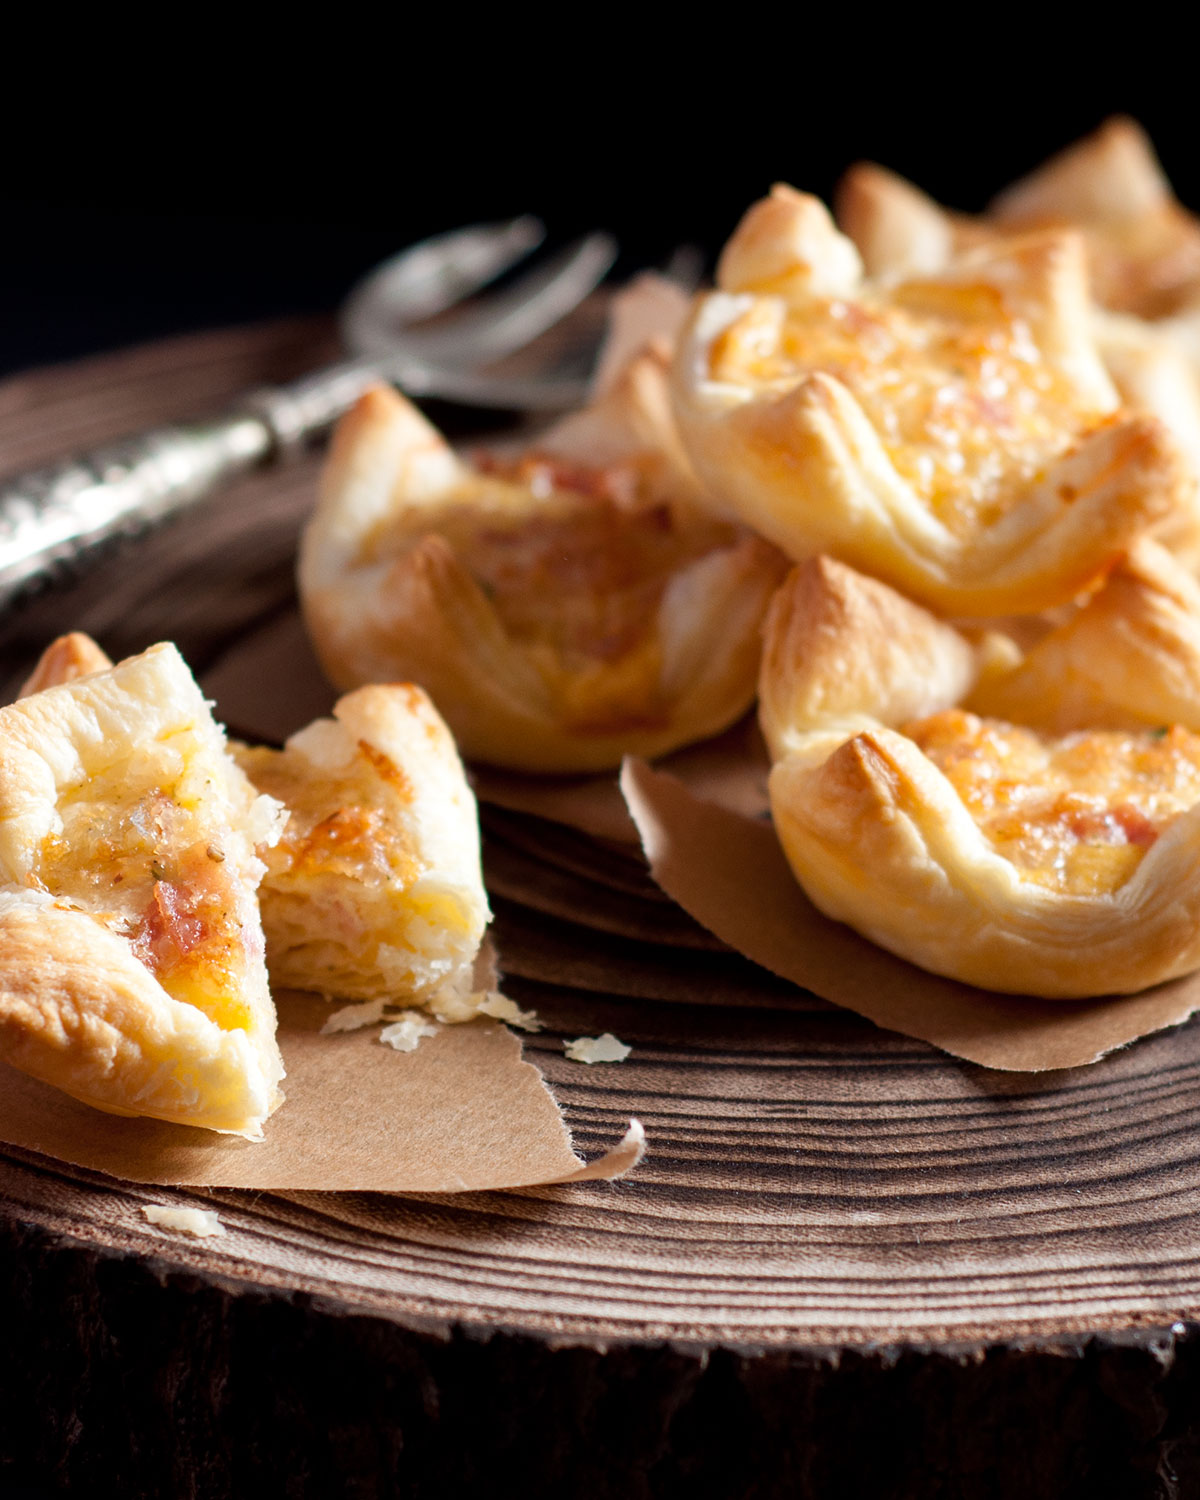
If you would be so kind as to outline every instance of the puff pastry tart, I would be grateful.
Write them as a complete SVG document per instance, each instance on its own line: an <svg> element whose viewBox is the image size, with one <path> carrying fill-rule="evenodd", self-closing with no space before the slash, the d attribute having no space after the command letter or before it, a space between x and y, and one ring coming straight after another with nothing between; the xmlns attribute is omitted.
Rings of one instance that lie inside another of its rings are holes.
<svg viewBox="0 0 1200 1500"><path fill-rule="evenodd" d="M41 679L70 678L0 710L0 1058L98 1108L259 1137L264 1120L281 1101L282 1062L275 1040L275 1014L268 987L256 893L264 868L257 851L279 834L280 809L255 791L227 754L223 735L178 651L166 644L100 672L68 642L57 644L60 660L42 663Z"/></svg>
<svg viewBox="0 0 1200 1500"><path fill-rule="evenodd" d="M290 816L282 839L264 855L268 867L260 895L270 971L274 983L357 999L397 998L430 1008L443 1019L460 1020L474 1013L471 971L489 914L482 881L476 804L448 729L419 687L369 686L340 698L332 718L319 720L292 737L282 751L236 746L234 754L254 785L287 807Z"/></svg>
<svg viewBox="0 0 1200 1500"><path fill-rule="evenodd" d="M815 904L890 950L930 970L987 988L1054 998L1130 992L1200 967L1200 723L1105 729L1074 717L1067 702L1052 730L979 715L960 705L987 673L979 647L890 589L825 558L797 568L771 609L763 667L762 716L774 763L769 785L774 822L790 865ZM1090 639L1064 642L1060 660L1078 663L1088 649L1099 681L1106 661L1119 679L1130 665L1120 627L1107 633L1093 614ZM1159 666L1168 667L1178 633L1182 652L1195 650L1195 622L1180 632L1170 625L1158 635ZM1148 599L1156 589L1150 576L1130 576L1115 586ZM1147 624L1140 659L1145 667L1154 629ZM1113 716L1137 722L1141 716L1118 706Z"/></svg>
<svg viewBox="0 0 1200 1500"><path fill-rule="evenodd" d="M1034 229L1071 227L1084 233L1093 296L1103 307L1149 319L1165 318L1200 297L1200 222L1178 202L1143 130L1131 119L1118 116L998 196L981 219L947 212L903 179L870 163L852 167L839 186L836 202L838 221L858 245L871 275L897 270L930 271L951 255L997 233L1024 233Z"/></svg>
<svg viewBox="0 0 1200 1500"><path fill-rule="evenodd" d="M416 680L429 691L466 756L525 771L584 772L615 766L627 751L652 756L714 733L736 720L753 702L762 615L784 567L774 548L700 509L697 488L671 423L663 353L649 350L633 361L592 406L566 420L523 457L471 466L459 459L412 405L385 387L369 392L338 428L318 507L302 542L298 582L310 633L327 674L342 689L376 681Z"/></svg>
<svg viewBox="0 0 1200 1500"><path fill-rule="evenodd" d="M1145 529L1190 514L1194 487L1179 451L1157 419L1124 414L1090 337L1081 245L1073 235L1054 233L987 246L930 277L864 282L855 246L837 231L819 200L780 187L750 211L721 257L718 292L700 300L681 342L675 368L676 409L690 455L709 490L726 498L741 517L796 558L828 551L948 613L966 615L1036 612L1075 596Z"/></svg>
<svg viewBox="0 0 1200 1500"><path fill-rule="evenodd" d="M937 274L965 251L1050 223L1082 229L1089 256L1091 294L1101 305L1092 310L1091 329L1098 351L1124 405L1159 416L1200 475L1200 304L1150 323L1146 318L1173 299L1200 299L1200 224L1175 202L1142 133L1131 121L1117 120L999 199L987 218L973 219L948 212L905 180L871 163L854 166L839 186L836 217L858 247L869 275L907 277ZM1194 521L1185 544L1195 552Z"/></svg>

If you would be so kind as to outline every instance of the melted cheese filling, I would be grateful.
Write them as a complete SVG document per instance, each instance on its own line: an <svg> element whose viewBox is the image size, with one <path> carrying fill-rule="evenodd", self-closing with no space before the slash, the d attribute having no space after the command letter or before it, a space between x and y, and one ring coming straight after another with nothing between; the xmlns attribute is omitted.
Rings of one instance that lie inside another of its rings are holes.
<svg viewBox="0 0 1200 1500"><path fill-rule="evenodd" d="M558 702L564 719L580 728L592 723L603 728L665 721L670 707L658 701L662 659L657 627L664 592L676 573L716 550L733 546L737 529L662 500L655 482L656 459L595 470L532 454L514 462L483 458L480 474L429 514L425 531L441 535L490 600L510 639L525 652ZM364 560L374 560L412 545L414 537L383 534L373 539Z"/></svg>
<svg viewBox="0 0 1200 1500"><path fill-rule="evenodd" d="M1148 733L1084 731L1054 741L1023 728L981 718L953 709L907 726L904 731L945 775L994 849L1018 868L1023 877L1055 889L1080 894L1113 892L1132 875L1151 845L1176 815L1200 801L1200 737L1180 728Z"/></svg>
<svg viewBox="0 0 1200 1500"><path fill-rule="evenodd" d="M177 799L173 783L132 785L127 765L121 764L61 796L58 806L62 829L45 841L32 880L52 895L84 911L131 944L134 953L173 998L197 1007L223 1028L248 1028L253 1018L239 997L251 940L240 919L240 894L225 852L193 808Z"/></svg>
<svg viewBox="0 0 1200 1500"><path fill-rule="evenodd" d="M422 872L414 841L398 815L398 803L406 808L414 793L406 774L378 749L360 741L344 770L316 769L308 757L297 750L237 747L237 759L258 790L283 802L290 815L278 844L263 853L272 885L323 876L373 887L408 888Z"/></svg>
<svg viewBox="0 0 1200 1500"><path fill-rule="evenodd" d="M898 473L956 535L997 519L1013 494L1105 415L1083 404L1069 381L1044 360L1027 324L1006 312L1002 292L988 285L958 286L936 281L913 281L891 289L888 302L865 295L855 300L814 298L779 319L778 305L760 300L713 341L709 374L714 380L755 387L764 394L783 393L813 373L822 372L845 384L861 405Z"/></svg>

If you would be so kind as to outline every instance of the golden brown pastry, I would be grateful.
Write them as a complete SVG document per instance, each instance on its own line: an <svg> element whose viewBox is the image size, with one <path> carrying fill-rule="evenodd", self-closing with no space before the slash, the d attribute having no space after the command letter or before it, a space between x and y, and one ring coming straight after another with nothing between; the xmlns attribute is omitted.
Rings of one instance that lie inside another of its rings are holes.
<svg viewBox="0 0 1200 1500"><path fill-rule="evenodd" d="M277 842L261 851L267 868L258 892L272 984L348 998L390 999L428 1007L445 1020L466 1020L486 997L472 992L474 963L489 915L482 879L476 803L449 732L423 690L408 684L366 687L337 701L331 718L316 721L294 735L282 750L234 743L229 750L255 787L278 804L285 814ZM23 690L23 695L112 665L91 637L75 632L52 642Z"/></svg>
<svg viewBox="0 0 1200 1500"><path fill-rule="evenodd" d="M613 294L607 313L606 330L597 356L589 405L593 406L618 383L625 370L648 347L668 353L690 310L691 296L677 283L653 272L642 272ZM673 442L669 419L658 436Z"/></svg>
<svg viewBox="0 0 1200 1500"><path fill-rule="evenodd" d="M282 838L265 856L268 869L259 894L273 983L356 999L386 998L427 1007L444 1019L461 1020L474 1013L482 996L471 997L473 965L489 915L481 874L477 808L449 732L425 694L413 685L364 687L339 699L332 718L315 721L290 739L283 750L237 746L233 753L255 786L287 807L290 816Z"/></svg>
<svg viewBox="0 0 1200 1500"><path fill-rule="evenodd" d="M73 632L56 638L46 649L19 691L18 697L23 698L57 685L112 668L113 662L91 637L81 632Z"/></svg>
<svg viewBox="0 0 1200 1500"><path fill-rule="evenodd" d="M959 705L973 691L989 692L987 653L892 590L827 559L811 560L795 570L771 609L763 667L762 718L774 763L769 788L775 827L797 879L820 909L926 969L991 989L1059 998L1130 992L1200 967L1200 731L1196 689L1184 690L1191 727L1164 720L1147 729L1145 711L1170 706L1197 658L1196 598L1173 596L1174 578L1156 584L1152 559L1132 562L1101 599L1045 639L1041 663L1024 662L1028 679L1009 701L1014 709L1055 695L1054 652L1065 671L1057 707L1040 714L1049 729L980 716ZM1134 684L1138 672L1158 679L1161 697L1155 706ZM1105 683L1113 685L1113 703L1102 702Z"/></svg>
<svg viewBox="0 0 1200 1500"><path fill-rule="evenodd" d="M675 407L688 452L708 490L795 559L827 551L947 613L968 616L1037 612L1067 601L1093 582L1136 537L1154 525L1189 534L1194 525L1194 484L1182 455L1157 419L1123 413L1090 334L1081 246L1070 234L1051 233L982 248L929 277L864 282L857 253L815 198L781 187L747 214L720 260L717 292L700 299L675 359Z"/></svg>
<svg viewBox="0 0 1200 1500"><path fill-rule="evenodd" d="M999 195L981 218L947 212L905 180L873 164L858 164L845 175L836 195L837 220L860 248L869 275L931 273L958 253L1000 233L1012 235L1050 228L1080 230L1085 238L1092 295L1102 307L1148 319L1166 318L1200 299L1200 222L1176 200L1146 134L1132 119L1116 117Z"/></svg>
<svg viewBox="0 0 1200 1500"><path fill-rule="evenodd" d="M1153 729L1174 723L1200 733L1200 588L1193 575L1161 547L1144 539L1119 561L1101 588L1073 609L1024 653L1001 649L990 639L978 656L979 674L965 705L983 716L1007 719L1057 735L1085 726L1119 729Z"/></svg>
<svg viewBox="0 0 1200 1500"><path fill-rule="evenodd" d="M1186 462L1193 481L1200 480L1200 361L1193 361L1179 340L1164 333L1162 325L1151 324L1135 317L1093 309L1091 324L1096 346L1125 408L1151 414L1164 424ZM1200 501L1194 498L1180 509L1172 520L1160 527L1156 535L1195 571L1200 562Z"/></svg>
<svg viewBox="0 0 1200 1500"><path fill-rule="evenodd" d="M512 460L493 457L475 468L461 461L411 404L385 387L370 391L340 425L300 556L299 587L311 637L328 675L339 687L411 679L428 689L465 755L523 771L580 772L615 766L627 751L652 756L716 733L737 719L753 702L762 614L784 567L776 551L757 538L706 514L671 421L662 353L651 348L635 359L592 405L545 434L534 451Z"/></svg>
<svg viewBox="0 0 1200 1500"><path fill-rule="evenodd" d="M833 201L838 226L853 241L861 257L867 277L935 275L962 252L995 238L999 231L979 219L947 210L903 177L875 163L861 162L848 169L838 184Z"/></svg>
<svg viewBox="0 0 1200 1500"><path fill-rule="evenodd" d="M1102 306L1152 319L1171 313L1200 294L1200 222L1178 202L1144 131L1132 118L1114 116L1090 136L1068 148L998 196L989 207L986 217L1005 230L1070 225L1085 232L1093 294Z"/></svg>
<svg viewBox="0 0 1200 1500"><path fill-rule="evenodd" d="M1200 224L1176 203L1143 133L1132 121L1117 119L999 198L987 215L976 219L947 211L902 178L872 164L858 164L843 177L836 200L838 222L855 243L871 277L936 275L963 253L1036 228L1069 227L1083 232L1090 266L1091 330L1097 348L1123 405L1158 417L1169 429L1197 477L1200 468ZM1200 562L1200 527L1193 504L1190 515L1165 530L1164 539L1194 567ZM1166 306L1175 309L1172 316L1158 316Z"/></svg>
<svg viewBox="0 0 1200 1500"><path fill-rule="evenodd" d="M0 711L0 1058L98 1108L259 1137L266 1118L281 1101L282 1062L275 1040L275 1012L269 995L256 890L264 868L257 851L279 834L280 809L256 792L231 760L203 697L174 646L159 645L110 669L45 688ZM57 657L40 667L41 680L88 664L87 654L58 644Z"/></svg>

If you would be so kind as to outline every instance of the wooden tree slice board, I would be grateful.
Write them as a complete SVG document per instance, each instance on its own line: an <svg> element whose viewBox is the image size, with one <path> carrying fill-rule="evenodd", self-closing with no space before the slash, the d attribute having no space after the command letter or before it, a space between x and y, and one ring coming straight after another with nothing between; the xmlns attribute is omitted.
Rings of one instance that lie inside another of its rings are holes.
<svg viewBox="0 0 1200 1500"><path fill-rule="evenodd" d="M185 1193L136 1188L20 1151L0 1151L0 1477L93 1495L120 1474L124 1494L455 1495L461 1492L602 1495L1161 1495L1198 1493L1200 1458L1200 1023L1146 1040L1089 1069L1042 1076L991 1075L796 991L725 950L662 897L634 856L518 814L487 810L489 866L507 991L548 1023L529 1043L585 1153L601 1151L636 1114L652 1142L645 1164L625 1182L461 1196ZM39 599L3 624L5 685L11 690L50 634L87 627L116 655L172 635L201 671L243 634L291 607L291 555L316 472L309 461L254 479L69 591ZM0 387L0 465L9 471L147 424L209 410L236 391L316 365L333 351L328 327L309 321L201 336L20 378ZM151 1228L139 1210L150 1200L218 1207L227 1236L194 1243ZM586 1068L564 1058L562 1040L608 1030L634 1047L625 1064Z"/></svg>
<svg viewBox="0 0 1200 1500"><path fill-rule="evenodd" d="M488 891L495 897L508 898L544 915L577 923L581 912L586 912L586 925L594 930L635 939L706 951L723 951L722 942L673 905L620 896L603 887L542 863L489 833L485 874Z"/></svg>

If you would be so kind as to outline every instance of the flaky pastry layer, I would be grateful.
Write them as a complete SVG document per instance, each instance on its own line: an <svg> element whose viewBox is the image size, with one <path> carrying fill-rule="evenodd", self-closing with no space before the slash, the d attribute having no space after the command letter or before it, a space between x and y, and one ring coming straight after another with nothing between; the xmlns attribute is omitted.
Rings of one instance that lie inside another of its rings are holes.
<svg viewBox="0 0 1200 1500"><path fill-rule="evenodd" d="M237 746L237 760L256 787L288 808L288 824L281 839L266 855L267 871L260 893L270 972L275 983L355 999L390 998L427 1007L449 1019L464 1019L472 1010L472 968L489 914L482 881L476 804L448 729L420 688L402 685L365 687L338 700L332 719L318 720L291 738L283 750Z"/></svg>
<svg viewBox="0 0 1200 1500"><path fill-rule="evenodd" d="M1090 136L1063 150L1040 168L999 194L980 218L948 212L903 178L871 163L854 166L839 184L836 200L838 221L860 249L870 275L934 271L957 253L999 233L1018 234L1050 228L1079 230L1084 236L1092 295L1103 308L1156 321L1170 317L1200 298L1200 221L1178 202L1144 131L1131 118L1113 117Z"/></svg>

